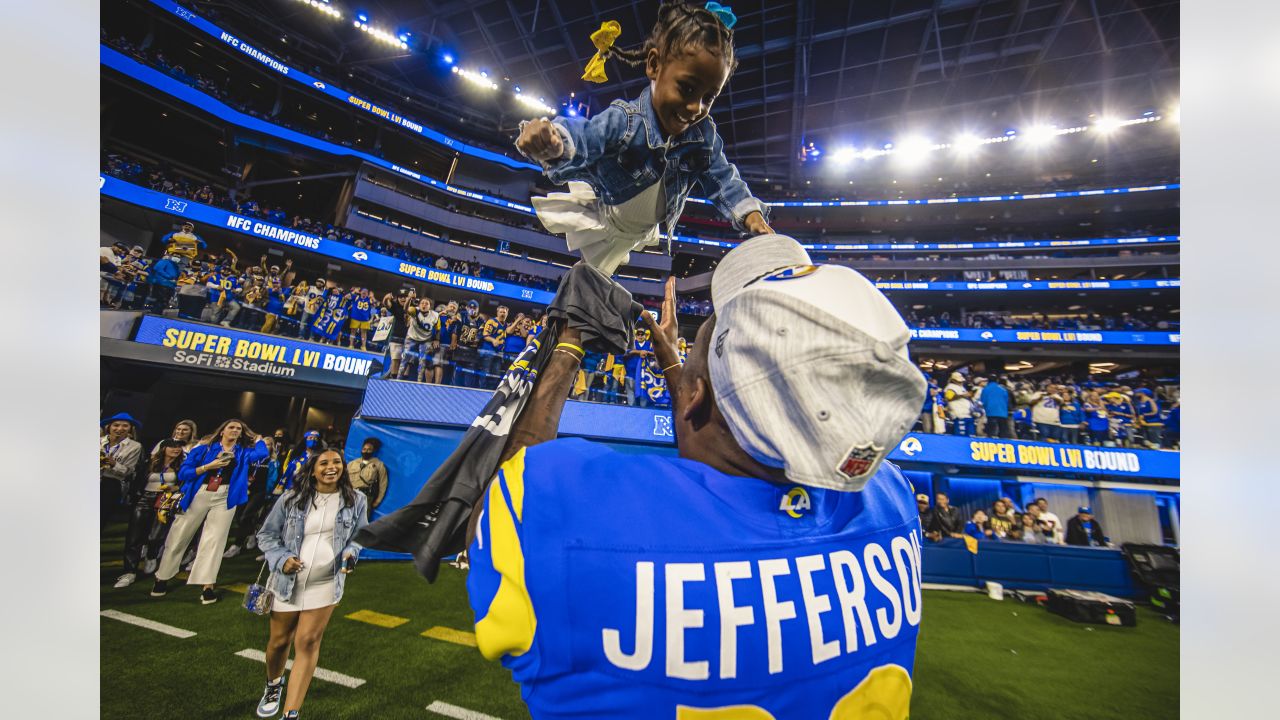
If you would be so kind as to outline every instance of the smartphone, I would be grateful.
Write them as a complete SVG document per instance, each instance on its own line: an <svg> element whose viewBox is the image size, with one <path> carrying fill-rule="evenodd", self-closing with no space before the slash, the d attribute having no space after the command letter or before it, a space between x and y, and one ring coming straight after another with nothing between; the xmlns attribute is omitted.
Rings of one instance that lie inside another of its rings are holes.
<svg viewBox="0 0 1280 720"><path fill-rule="evenodd" d="M353 555L351 556L347 556L344 560L344 568L348 573L354 570L358 559Z"/></svg>

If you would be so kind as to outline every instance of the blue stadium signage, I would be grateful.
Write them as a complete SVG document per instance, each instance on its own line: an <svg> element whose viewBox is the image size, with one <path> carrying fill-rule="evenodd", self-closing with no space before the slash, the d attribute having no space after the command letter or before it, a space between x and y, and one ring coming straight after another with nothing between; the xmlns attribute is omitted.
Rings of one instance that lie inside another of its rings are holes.
<svg viewBox="0 0 1280 720"><path fill-rule="evenodd" d="M994 469L1167 479L1178 479L1180 475L1180 454L1176 452L1064 445L1014 440L983 439L949 435L909 433L888 456L895 462L944 464L970 469Z"/></svg>
<svg viewBox="0 0 1280 720"><path fill-rule="evenodd" d="M961 291L991 291L1098 290L1144 290L1174 288L1180 288L1180 279L1141 279L1143 280L1089 281L1007 281L983 282L925 282L881 281L875 282L875 286L882 290Z"/></svg>
<svg viewBox="0 0 1280 720"><path fill-rule="evenodd" d="M100 194L135 205L183 217L208 226L218 227L290 247L302 249L344 262L352 262L407 278L481 294L521 300L542 305L549 304L554 297L554 293L494 280L490 280L428 267L343 243L326 239L191 201L182 200L108 176L100 176Z"/></svg>
<svg viewBox="0 0 1280 720"><path fill-rule="evenodd" d="M1030 240L935 243L836 243L802 244L805 249L822 251L907 253L944 251L1055 248L1100 247L1110 246L1180 244L1180 235L1118 238L1098 238L1063 240ZM677 242L724 248L735 248L739 241L722 241L677 235L672 237Z"/></svg>
<svg viewBox="0 0 1280 720"><path fill-rule="evenodd" d="M137 343L161 347L174 352L169 362L197 369L233 372L264 377L288 379L329 378L347 385L350 378L366 378L373 372L381 369L385 355L301 341L285 337L231 329L219 326L147 315L142 318L133 340Z"/></svg>
<svg viewBox="0 0 1280 720"><path fill-rule="evenodd" d="M910 328L913 340L979 343L1067 344L1072 345L1127 345L1180 346L1180 332L1140 331L1079 331L952 328Z"/></svg>

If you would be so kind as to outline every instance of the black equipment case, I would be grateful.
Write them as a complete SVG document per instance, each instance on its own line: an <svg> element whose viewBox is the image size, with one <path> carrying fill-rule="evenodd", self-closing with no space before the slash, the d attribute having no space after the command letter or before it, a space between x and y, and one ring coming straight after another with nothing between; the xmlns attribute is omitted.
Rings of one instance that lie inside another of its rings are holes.
<svg viewBox="0 0 1280 720"><path fill-rule="evenodd" d="M1167 615L1171 619L1176 621L1180 615L1180 555L1177 549L1159 545L1126 543L1122 547L1122 552L1134 576L1146 592L1153 607Z"/></svg>
<svg viewBox="0 0 1280 720"><path fill-rule="evenodd" d="M1048 589L1047 594L1048 598L1046 606L1048 610L1074 621L1122 626L1136 626L1136 616L1134 604L1130 601L1097 592L1089 591Z"/></svg>

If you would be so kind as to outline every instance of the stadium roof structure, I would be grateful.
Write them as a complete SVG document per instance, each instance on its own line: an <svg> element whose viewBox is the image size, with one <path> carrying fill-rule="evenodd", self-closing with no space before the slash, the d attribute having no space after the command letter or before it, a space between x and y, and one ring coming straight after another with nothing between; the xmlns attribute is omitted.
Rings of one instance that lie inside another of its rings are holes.
<svg viewBox="0 0 1280 720"><path fill-rule="evenodd" d="M867 144L922 130L944 140L972 125L978 134L1035 124L1045 118L1080 123L1091 113L1135 114L1176 105L1179 79L1179 4L1177 0L884 0L841 2L739 0L727 3L738 17L735 34L739 66L713 112L732 158L746 177L795 184L804 177L800 148L810 142L827 151L837 144ZM335 23L300 2L253 3L248 0L216 2L222 15L238 14L300 39L288 48L317 62L344 68L462 122L475 131L508 137L523 116L509 97L515 84L558 108L571 94L595 113L617 97L635 97L647 81L639 70L609 64L609 82L594 86L579 79L593 50L587 37L605 20L617 20L623 25L622 46L637 45L656 17L658 0L615 2L608 0L364 0L334 3L348 13L366 13L370 22L393 33L412 32L409 51L369 40L347 18ZM447 54L463 68L480 69L505 82L498 93L465 92L440 59Z"/></svg>

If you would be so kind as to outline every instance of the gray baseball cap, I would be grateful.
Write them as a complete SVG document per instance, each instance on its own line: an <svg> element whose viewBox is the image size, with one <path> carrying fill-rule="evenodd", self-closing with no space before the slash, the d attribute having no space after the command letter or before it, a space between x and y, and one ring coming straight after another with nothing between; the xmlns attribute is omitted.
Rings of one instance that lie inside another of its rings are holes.
<svg viewBox="0 0 1280 720"><path fill-rule="evenodd" d="M894 307L874 285L855 270L842 265L814 265L798 241L778 234L753 237L728 253L713 272L711 292L717 320L707 359L717 405L742 448L761 464L784 469L788 479L802 485L846 491L860 491L917 418L924 399L926 381L906 354L910 332Z"/></svg>

